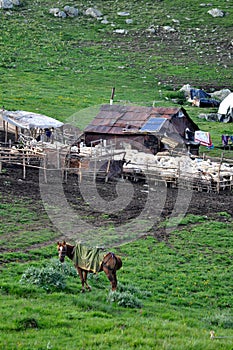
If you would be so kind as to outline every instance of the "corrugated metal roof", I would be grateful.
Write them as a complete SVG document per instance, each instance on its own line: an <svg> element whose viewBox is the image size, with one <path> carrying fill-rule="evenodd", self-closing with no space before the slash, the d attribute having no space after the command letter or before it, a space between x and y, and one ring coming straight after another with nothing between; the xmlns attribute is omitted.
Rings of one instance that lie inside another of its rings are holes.
<svg viewBox="0 0 233 350"><path fill-rule="evenodd" d="M135 106L127 105L105 104L107 105L102 105L100 110L96 117L92 121L85 129L84 132L100 133L113 134L122 134L136 132L140 130L150 118L162 118L170 120L175 116L178 115L182 108L170 107L153 107Z"/></svg>

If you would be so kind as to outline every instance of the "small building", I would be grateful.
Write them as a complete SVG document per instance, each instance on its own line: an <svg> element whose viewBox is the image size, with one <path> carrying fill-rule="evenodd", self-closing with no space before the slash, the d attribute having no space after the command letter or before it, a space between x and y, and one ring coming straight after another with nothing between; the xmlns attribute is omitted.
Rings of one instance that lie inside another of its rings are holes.
<svg viewBox="0 0 233 350"><path fill-rule="evenodd" d="M8 133L14 134L14 141L17 141L21 133L35 138L41 137L42 133L44 134L46 138L50 138L51 134L54 129L62 127L63 123L55 119L41 114L25 111L18 110L16 111L9 111L2 109L0 115L0 129L3 129L5 134L5 143L7 143L8 137Z"/></svg>
<svg viewBox="0 0 233 350"><path fill-rule="evenodd" d="M131 145L132 148L141 146L143 150L148 149L154 154L160 151L167 149L185 145L190 152L194 154L198 154L199 144L194 142L194 134L198 127L188 115L184 108L170 107L149 107L126 105L106 104L101 106L99 113L84 130L84 138L86 146L90 146L101 141L114 143L118 148L127 143Z"/></svg>

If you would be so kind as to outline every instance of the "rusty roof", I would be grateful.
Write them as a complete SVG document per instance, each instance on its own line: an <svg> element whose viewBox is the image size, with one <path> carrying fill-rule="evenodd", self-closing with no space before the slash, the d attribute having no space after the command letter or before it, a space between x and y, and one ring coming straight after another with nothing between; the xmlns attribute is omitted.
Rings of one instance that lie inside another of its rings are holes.
<svg viewBox="0 0 233 350"><path fill-rule="evenodd" d="M84 132L98 133L113 134L122 134L135 132L139 132L145 123L151 118L164 118L170 120L174 117L181 116L189 117L183 108L171 107L149 107L139 106L110 104L106 104L101 106L101 108L99 112L89 125L85 128Z"/></svg>

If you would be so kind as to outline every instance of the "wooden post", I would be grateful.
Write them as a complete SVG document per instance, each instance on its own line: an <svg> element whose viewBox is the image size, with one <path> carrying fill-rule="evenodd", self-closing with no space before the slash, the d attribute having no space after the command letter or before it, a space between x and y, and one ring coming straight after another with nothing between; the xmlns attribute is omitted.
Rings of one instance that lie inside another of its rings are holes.
<svg viewBox="0 0 233 350"><path fill-rule="evenodd" d="M25 154L23 151L23 179L27 178L26 177L26 165Z"/></svg>
<svg viewBox="0 0 233 350"><path fill-rule="evenodd" d="M47 166L46 162L47 164L46 155L45 153L44 158L44 162L43 166L44 174L44 180L47 185Z"/></svg>
<svg viewBox="0 0 233 350"><path fill-rule="evenodd" d="M218 194L220 191L220 178L221 166L223 159L224 152L223 154L222 152L221 157L218 170L218 175L217 190Z"/></svg>
<svg viewBox="0 0 233 350"><path fill-rule="evenodd" d="M15 128L15 142L19 141L18 140L19 134L17 125Z"/></svg>
<svg viewBox="0 0 233 350"><path fill-rule="evenodd" d="M80 158L79 165L79 180L81 184L82 178L82 167L81 160Z"/></svg>
<svg viewBox="0 0 233 350"><path fill-rule="evenodd" d="M110 167L110 164L111 160L109 158L108 162L106 172L105 182L108 182L108 175Z"/></svg>
<svg viewBox="0 0 233 350"><path fill-rule="evenodd" d="M6 123L5 132L5 146L7 144L8 130L8 122Z"/></svg>
<svg viewBox="0 0 233 350"><path fill-rule="evenodd" d="M93 183L95 183L96 177L96 165L97 159L95 156L94 164L94 168L93 179Z"/></svg>

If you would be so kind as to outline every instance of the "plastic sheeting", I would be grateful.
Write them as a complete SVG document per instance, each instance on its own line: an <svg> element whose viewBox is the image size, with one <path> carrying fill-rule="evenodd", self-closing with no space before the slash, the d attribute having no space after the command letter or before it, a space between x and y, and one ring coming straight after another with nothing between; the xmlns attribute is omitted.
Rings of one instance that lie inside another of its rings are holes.
<svg viewBox="0 0 233 350"><path fill-rule="evenodd" d="M2 113L2 117L4 121L8 122L10 124L21 128L30 130L35 128L44 129L56 128L60 127L64 124L63 123L57 120L50 117L44 115L31 112L23 111L3 111Z"/></svg>

